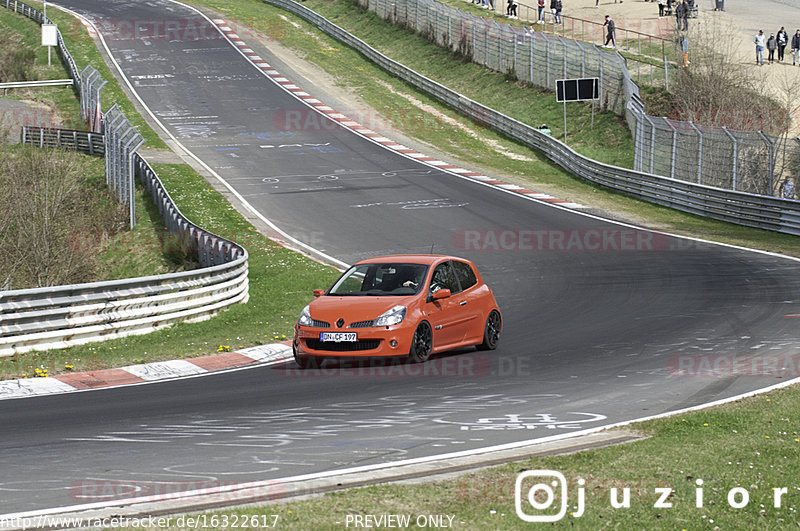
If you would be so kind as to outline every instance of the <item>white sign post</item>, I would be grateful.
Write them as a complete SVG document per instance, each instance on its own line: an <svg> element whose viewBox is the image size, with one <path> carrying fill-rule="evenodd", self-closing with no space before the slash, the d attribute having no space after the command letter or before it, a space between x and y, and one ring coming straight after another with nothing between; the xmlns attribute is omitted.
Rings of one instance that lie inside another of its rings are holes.
<svg viewBox="0 0 800 531"><path fill-rule="evenodd" d="M48 66L51 66L51 46L58 46L58 32L56 24L46 23L43 22L41 26L42 30L42 46L48 46ZM43 5L44 13L44 20L47 21L46 10L46 1Z"/></svg>

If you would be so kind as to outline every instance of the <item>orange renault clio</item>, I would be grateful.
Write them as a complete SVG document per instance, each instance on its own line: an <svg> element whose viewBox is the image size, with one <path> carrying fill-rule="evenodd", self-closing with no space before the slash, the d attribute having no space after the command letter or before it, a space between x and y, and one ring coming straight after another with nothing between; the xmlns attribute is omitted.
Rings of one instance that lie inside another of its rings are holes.
<svg viewBox="0 0 800 531"><path fill-rule="evenodd" d="M314 290L315 299L304 308L295 327L293 346L296 363L304 368L329 357L365 357L406 356L413 362L424 362L434 353L465 346L475 345L482 349L494 350L497 346L502 328L502 318L493 293L483 281L473 262L452 256L428 255L394 255L372 258L358 262L347 270L328 291Z"/></svg>

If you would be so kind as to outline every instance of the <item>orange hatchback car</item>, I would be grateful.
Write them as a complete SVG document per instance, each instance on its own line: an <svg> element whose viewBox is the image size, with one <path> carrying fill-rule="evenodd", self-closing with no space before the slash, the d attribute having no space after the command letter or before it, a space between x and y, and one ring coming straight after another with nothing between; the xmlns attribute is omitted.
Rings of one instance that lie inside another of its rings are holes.
<svg viewBox="0 0 800 531"><path fill-rule="evenodd" d="M351 267L327 290L314 290L315 299L303 310L295 327L293 346L295 359L300 367L305 368L328 357L362 357L407 356L412 362L424 362L434 353L475 344L478 348L491 350L497 347L502 327L502 317L491 289L486 285L472 262L452 256L428 255L394 255L362 260Z"/></svg>

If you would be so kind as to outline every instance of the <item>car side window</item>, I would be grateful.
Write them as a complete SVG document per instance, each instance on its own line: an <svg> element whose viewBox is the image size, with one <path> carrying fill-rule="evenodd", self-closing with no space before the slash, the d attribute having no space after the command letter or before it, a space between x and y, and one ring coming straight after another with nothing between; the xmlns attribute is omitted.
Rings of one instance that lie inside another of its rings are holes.
<svg viewBox="0 0 800 531"><path fill-rule="evenodd" d="M465 290L473 286L477 283L477 278L471 266L465 262L453 261L452 263L454 268L462 290Z"/></svg>
<svg viewBox="0 0 800 531"><path fill-rule="evenodd" d="M449 289L453 293L461 292L458 281L450 262L446 262L437 266L432 276L430 288L430 293L434 293L440 289Z"/></svg>

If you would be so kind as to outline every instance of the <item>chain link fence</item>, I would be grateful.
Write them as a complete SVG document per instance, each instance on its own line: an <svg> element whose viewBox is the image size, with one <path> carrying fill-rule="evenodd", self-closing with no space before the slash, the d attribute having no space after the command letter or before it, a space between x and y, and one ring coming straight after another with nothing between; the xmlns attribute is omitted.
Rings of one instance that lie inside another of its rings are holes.
<svg viewBox="0 0 800 531"><path fill-rule="evenodd" d="M557 78L600 77L600 105L605 109L625 117L635 141L634 170L725 189L764 195L777 195L781 180L789 176L800 178L800 141L790 141L758 131L737 131L647 115L635 78L657 80L668 86L669 66L657 73L658 66L635 63L632 68L620 53L591 44L489 20L431 0L354 0L360 5L390 22L418 31L432 41L490 69L512 75L518 79L554 91Z"/></svg>
<svg viewBox="0 0 800 531"><path fill-rule="evenodd" d="M135 224L134 164L134 153L144 142L143 137L118 108L115 103L105 114L105 129L104 134L106 177L107 184L117 195L120 201L129 206L130 226L132 229Z"/></svg>
<svg viewBox="0 0 800 531"><path fill-rule="evenodd" d="M107 82L103 79L98 71L89 64L80 73L80 93L81 117L92 132L102 132L103 122L103 117L101 109L101 91Z"/></svg>

